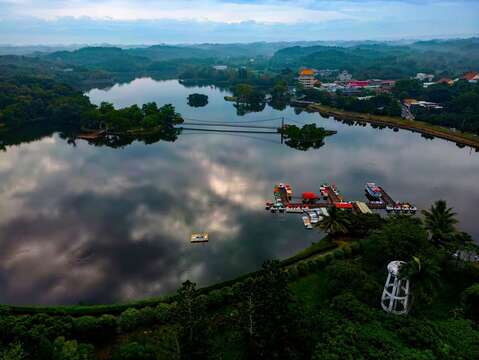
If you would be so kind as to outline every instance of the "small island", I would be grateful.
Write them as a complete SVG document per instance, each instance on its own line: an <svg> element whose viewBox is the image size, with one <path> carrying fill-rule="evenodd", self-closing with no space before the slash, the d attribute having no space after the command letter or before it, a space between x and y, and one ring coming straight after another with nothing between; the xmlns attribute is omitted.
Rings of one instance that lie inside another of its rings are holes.
<svg viewBox="0 0 479 360"><path fill-rule="evenodd" d="M192 107L203 107L207 105L208 103L208 96L204 94L195 93L188 95L188 105Z"/></svg>
<svg viewBox="0 0 479 360"><path fill-rule="evenodd" d="M328 130L321 127L316 127L316 124L308 124L300 128L295 125L286 125L278 130L286 141L284 142L290 147L299 150L306 151L310 149L310 148L317 149L324 145L324 138L332 135L336 134L336 131Z"/></svg>

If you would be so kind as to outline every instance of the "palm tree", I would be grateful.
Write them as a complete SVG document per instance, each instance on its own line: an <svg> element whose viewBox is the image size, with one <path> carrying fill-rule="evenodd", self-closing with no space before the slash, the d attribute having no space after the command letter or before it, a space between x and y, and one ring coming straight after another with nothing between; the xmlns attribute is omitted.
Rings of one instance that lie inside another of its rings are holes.
<svg viewBox="0 0 479 360"><path fill-rule="evenodd" d="M413 302L418 301L422 304L430 304L437 291L437 288L440 283L440 267L435 262L428 259L424 259L422 260L418 257L413 256L412 260L401 267L400 272L400 277L410 279L411 295L410 307L412 306Z"/></svg>
<svg viewBox="0 0 479 360"><path fill-rule="evenodd" d="M452 208L448 208L446 202L443 200L439 200L433 204L429 210L421 210L424 217L425 229L429 231L432 241L437 244L443 244L447 241L451 240L456 231L455 226L457 222L456 215Z"/></svg>
<svg viewBox="0 0 479 360"><path fill-rule="evenodd" d="M323 220L320 221L317 226L324 231L333 237L337 236L338 234L347 233L350 222L346 215L342 210L338 210L335 206L329 209L329 216L324 216Z"/></svg>

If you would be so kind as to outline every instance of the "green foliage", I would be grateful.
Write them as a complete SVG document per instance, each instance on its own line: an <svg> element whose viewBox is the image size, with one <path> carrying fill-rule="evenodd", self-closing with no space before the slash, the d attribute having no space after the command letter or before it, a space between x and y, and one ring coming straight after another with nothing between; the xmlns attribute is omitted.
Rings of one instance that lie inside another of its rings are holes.
<svg viewBox="0 0 479 360"><path fill-rule="evenodd" d="M80 344L75 340L67 340L63 337L59 337L54 341L53 345L53 349L52 360L88 360L93 359L93 347L90 345Z"/></svg>
<svg viewBox="0 0 479 360"><path fill-rule="evenodd" d="M452 209L447 207L447 203L443 200L439 200L428 210L422 210L422 214L424 215L424 219L425 229L430 232L432 241L438 244L443 244L447 242L451 242L456 231L455 226L458 222Z"/></svg>
<svg viewBox="0 0 479 360"><path fill-rule="evenodd" d="M351 223L348 215L342 210L340 210L333 206L333 207L328 210L328 216L326 216L318 223L318 227L333 237L343 234L347 233Z"/></svg>
<svg viewBox="0 0 479 360"><path fill-rule="evenodd" d="M400 217L391 217L387 224L378 231L370 235L367 240L362 243L364 250L364 257L367 263L375 267L384 269L388 262L395 260L407 260L418 254L424 254L431 251L430 243L427 238L427 234L419 219L411 217Z"/></svg>

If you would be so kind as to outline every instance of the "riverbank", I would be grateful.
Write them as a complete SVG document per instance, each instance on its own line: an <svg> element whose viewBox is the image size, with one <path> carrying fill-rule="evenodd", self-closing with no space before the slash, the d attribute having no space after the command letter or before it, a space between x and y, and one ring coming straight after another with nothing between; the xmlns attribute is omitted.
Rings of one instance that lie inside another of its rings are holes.
<svg viewBox="0 0 479 360"><path fill-rule="evenodd" d="M319 112L323 116L331 116L339 119L340 120L345 120L369 123L375 125L390 126L423 134L443 139L454 142L460 145L469 146L479 150L479 137L473 134L465 133L415 120L408 120L398 117L385 116L345 111L340 109L334 108L316 103L308 106L308 110Z"/></svg>

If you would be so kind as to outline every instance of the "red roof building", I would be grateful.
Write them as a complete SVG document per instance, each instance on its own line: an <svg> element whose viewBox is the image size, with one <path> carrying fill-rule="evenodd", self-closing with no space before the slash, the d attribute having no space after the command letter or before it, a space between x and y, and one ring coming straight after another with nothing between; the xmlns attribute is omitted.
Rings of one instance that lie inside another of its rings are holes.
<svg viewBox="0 0 479 360"><path fill-rule="evenodd" d="M369 86L369 81L351 81L347 84L351 87L354 88L360 88Z"/></svg>

